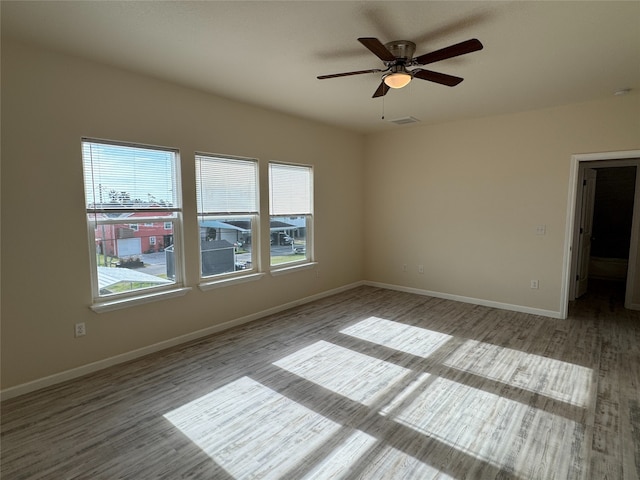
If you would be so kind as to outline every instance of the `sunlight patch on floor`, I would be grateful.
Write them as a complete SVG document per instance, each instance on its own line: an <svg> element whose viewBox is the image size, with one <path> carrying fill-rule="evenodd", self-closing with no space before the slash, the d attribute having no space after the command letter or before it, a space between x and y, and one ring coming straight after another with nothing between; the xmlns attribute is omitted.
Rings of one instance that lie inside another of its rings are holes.
<svg viewBox="0 0 640 480"><path fill-rule="evenodd" d="M361 339L400 351L425 358L429 356L453 337L449 335L434 331L376 317L370 317L340 331L340 333Z"/></svg>
<svg viewBox="0 0 640 480"><path fill-rule="evenodd" d="M164 415L168 420L235 479L261 478L267 480L290 478L303 478L307 480L345 479L354 478L354 469L358 478L409 478L453 480L438 469L390 446L381 446L378 439L357 429L340 425L255 381L247 377L243 377ZM293 473L297 468L299 472L309 471L299 476Z"/></svg>
<svg viewBox="0 0 640 480"><path fill-rule="evenodd" d="M379 439L352 426L341 425L248 377L243 377L166 414L165 418L179 429L234 478L286 479L293 472L306 479L377 478L451 479L446 472L420 460L422 448L446 449L448 461L470 462L470 468L492 468L520 478L538 478L553 479L582 478L585 472L585 426L568 418L528 405L528 393L519 401L422 371L416 371L322 340L305 347L273 363L285 376L289 373L371 409L371 413L403 427L398 430L400 444L408 442L419 451L405 449L396 444L380 443ZM424 358L446 355L444 346L454 350L446 356L443 366L529 391L575 406L586 407L592 383L592 370L577 365L477 341L457 339L453 336L375 317L371 317L340 331L346 335Z"/></svg>
<svg viewBox="0 0 640 480"><path fill-rule="evenodd" d="M433 437L461 451L525 478L563 479L570 478L581 478L585 452L575 450L575 446L584 444L585 426L573 421L494 394L446 379L425 374L423 378L416 382L382 410L381 414L422 434ZM513 438L515 442L504 443L504 438Z"/></svg>
<svg viewBox="0 0 640 480"><path fill-rule="evenodd" d="M357 463L374 447L377 442L376 438L356 429L352 434L335 445L327 456L313 468L311 472L303 477L306 480L318 480L350 478L351 473L350 468Z"/></svg>
<svg viewBox="0 0 640 480"><path fill-rule="evenodd" d="M319 341L274 363L274 365L348 398L364 405L371 405L405 376L413 371L394 364L324 341Z"/></svg>
<svg viewBox="0 0 640 480"><path fill-rule="evenodd" d="M392 480L399 479L422 480L454 480L457 478L447 475L433 466L420 461L414 457L393 447L385 446L371 459L367 459L368 463L357 478L362 479L387 479ZM322 480L333 479L333 477L323 477Z"/></svg>
<svg viewBox="0 0 640 480"><path fill-rule="evenodd" d="M588 368L542 356L472 340L467 340L460 346L443 362L446 366L511 385L515 387L540 394L562 402L581 407L586 407L590 397L593 371Z"/></svg>
<svg viewBox="0 0 640 480"><path fill-rule="evenodd" d="M306 456L322 446L340 430L340 425L247 377L243 377L164 415L164 417L180 430L217 463L236 478L254 478L275 479L286 478L286 472L295 467Z"/></svg>
<svg viewBox="0 0 640 480"><path fill-rule="evenodd" d="M547 357L474 340L465 340L442 364L454 369L475 374L576 406L587 407L591 393L593 369ZM341 333L399 351L426 358L455 337L438 332L376 317L370 317L339 332Z"/></svg>

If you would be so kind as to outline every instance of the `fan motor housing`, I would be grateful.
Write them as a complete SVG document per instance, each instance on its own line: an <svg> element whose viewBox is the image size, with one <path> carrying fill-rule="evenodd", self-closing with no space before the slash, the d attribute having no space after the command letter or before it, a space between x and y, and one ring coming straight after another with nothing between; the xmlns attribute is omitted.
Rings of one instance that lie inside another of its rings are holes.
<svg viewBox="0 0 640 480"><path fill-rule="evenodd" d="M397 40L385 44L385 46L396 58L398 60L402 61L402 63L406 63L410 62L413 57L416 47L415 43L410 41L404 40Z"/></svg>

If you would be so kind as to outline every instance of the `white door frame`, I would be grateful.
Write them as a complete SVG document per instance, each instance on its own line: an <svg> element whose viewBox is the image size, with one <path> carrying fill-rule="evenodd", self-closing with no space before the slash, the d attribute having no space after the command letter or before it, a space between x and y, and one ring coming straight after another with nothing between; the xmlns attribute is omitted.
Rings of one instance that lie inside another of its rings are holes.
<svg viewBox="0 0 640 480"><path fill-rule="evenodd" d="M628 165L637 166L633 216L632 222L631 243L625 300L625 308L636 307L631 305L634 282L637 252L638 232L640 225L640 159L640 150L632 150L628 151L621 151L581 154L571 155L567 213L565 231L565 239L561 297L561 318L567 318L568 312L568 301L573 300L570 296L575 295L572 274L575 262L573 252L576 215L578 208L576 207L580 168L581 163L590 167L596 166L607 167L607 162L613 160L629 160ZM616 162L616 166L622 166L628 162ZM601 165L585 162L599 162L603 163Z"/></svg>

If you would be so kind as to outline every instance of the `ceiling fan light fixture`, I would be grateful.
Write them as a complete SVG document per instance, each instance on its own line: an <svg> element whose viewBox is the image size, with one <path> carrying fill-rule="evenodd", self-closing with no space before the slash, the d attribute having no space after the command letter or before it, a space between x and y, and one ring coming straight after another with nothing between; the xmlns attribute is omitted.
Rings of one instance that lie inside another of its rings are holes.
<svg viewBox="0 0 640 480"><path fill-rule="evenodd" d="M404 87L411 82L412 77L409 73L403 72L398 72L394 73L391 73L384 76L383 80L386 85L391 88L399 89Z"/></svg>
<svg viewBox="0 0 640 480"><path fill-rule="evenodd" d="M354 71L327 75L319 75L317 79L324 79L380 72L384 72L381 78L381 82L372 96L372 98L384 97L390 89L401 89L410 83L413 77L451 87L458 85L464 78L458 77L420 68L408 71L406 67L412 67L418 65L425 65L466 54L483 49L482 43L477 39L471 39L415 57L413 56L416 46L414 42L403 40L394 41L383 44L375 37L362 37L357 40L383 62L386 68Z"/></svg>

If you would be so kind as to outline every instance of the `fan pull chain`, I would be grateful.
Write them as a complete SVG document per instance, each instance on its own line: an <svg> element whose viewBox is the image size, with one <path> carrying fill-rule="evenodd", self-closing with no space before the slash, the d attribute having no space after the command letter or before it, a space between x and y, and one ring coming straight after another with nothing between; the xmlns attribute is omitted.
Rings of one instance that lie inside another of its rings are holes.
<svg viewBox="0 0 640 480"><path fill-rule="evenodd" d="M384 120L385 118L385 96L382 96L382 115L381 119Z"/></svg>

